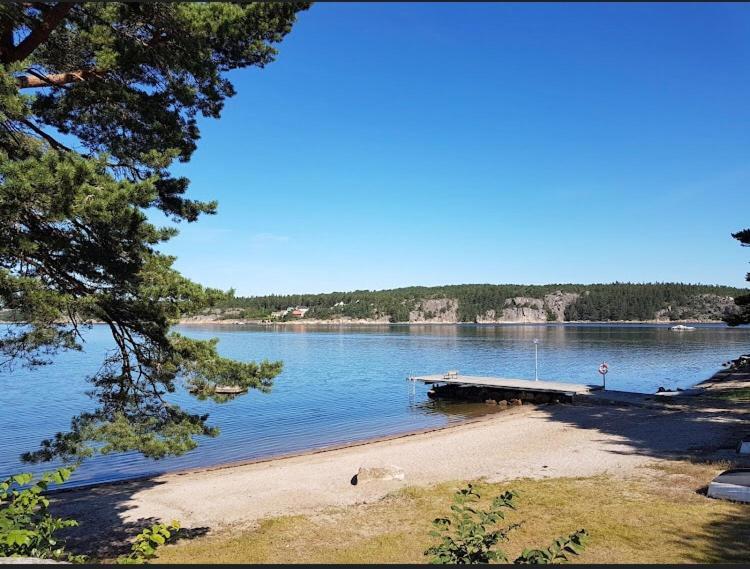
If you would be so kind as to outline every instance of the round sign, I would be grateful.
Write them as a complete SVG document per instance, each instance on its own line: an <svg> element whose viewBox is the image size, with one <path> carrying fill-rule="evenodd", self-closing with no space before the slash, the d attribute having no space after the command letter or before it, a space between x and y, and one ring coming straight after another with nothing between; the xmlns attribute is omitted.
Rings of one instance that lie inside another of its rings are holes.
<svg viewBox="0 0 750 569"><path fill-rule="evenodd" d="M605 375L608 371L608 364L605 362L599 366L598 370L600 374Z"/></svg>

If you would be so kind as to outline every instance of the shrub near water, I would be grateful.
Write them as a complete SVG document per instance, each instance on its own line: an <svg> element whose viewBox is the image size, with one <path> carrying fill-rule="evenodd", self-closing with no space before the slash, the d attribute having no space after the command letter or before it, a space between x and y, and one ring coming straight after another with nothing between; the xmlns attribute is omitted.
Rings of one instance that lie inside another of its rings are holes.
<svg viewBox="0 0 750 569"><path fill-rule="evenodd" d="M498 529L497 524L505 518L504 510L515 509L516 492L507 491L495 498L488 510L479 510L474 507L481 497L469 483L465 488L459 490L455 493L450 517L438 518L433 521L435 528L429 535L440 539L440 543L426 550L425 555L431 556L431 564L464 564L487 563L494 561L509 562L505 551L493 548L499 542L508 540L508 533L522 525L518 522ZM586 530L582 529L568 536L556 539L547 549L526 549L514 560L514 564L550 564L569 560L567 555L578 555L584 547L584 542L588 535Z"/></svg>
<svg viewBox="0 0 750 569"><path fill-rule="evenodd" d="M44 495L50 484L63 484L72 474L73 468L62 468L55 471L43 474L38 481L32 484L33 475L29 473L17 474L0 481L0 557L23 557L83 563L90 561L85 555L76 555L65 551L65 541L55 535L64 528L79 526L76 520L52 517L49 512L49 499ZM130 554L118 557L115 562L119 564L142 564L154 558L159 547L175 540L180 529L179 521L173 521L169 524L157 523L143 530L133 541Z"/></svg>
<svg viewBox="0 0 750 569"><path fill-rule="evenodd" d="M74 556L66 552L64 542L55 535L59 530L79 525L75 520L57 518L50 515L48 510L49 500L43 495L51 483L62 484L71 476L72 469L63 468L44 474L32 485L33 475L29 473L16 474L0 482L0 557L26 557L45 558L58 560L83 561L83 556Z"/></svg>
<svg viewBox="0 0 750 569"><path fill-rule="evenodd" d="M180 525L178 521L174 520L169 524L156 523L149 528L144 529L135 539L132 545L130 554L121 556L116 559L116 564L142 564L156 557L158 548L174 540L180 529Z"/></svg>

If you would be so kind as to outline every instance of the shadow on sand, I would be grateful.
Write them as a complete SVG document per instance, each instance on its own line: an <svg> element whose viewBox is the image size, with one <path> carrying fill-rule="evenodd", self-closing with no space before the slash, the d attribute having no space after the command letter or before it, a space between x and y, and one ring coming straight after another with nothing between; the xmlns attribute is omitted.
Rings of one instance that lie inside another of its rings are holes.
<svg viewBox="0 0 750 569"><path fill-rule="evenodd" d="M131 481L58 491L51 494L51 510L54 515L76 519L80 526L66 530L67 550L99 558L113 558L129 552L132 541L137 534L154 523L172 521L158 519L153 517L141 518L132 522L123 521L122 515L130 509L129 502L137 492L162 484L153 479L148 478ZM206 534L211 529L207 527L181 528L176 542L187 539L192 539Z"/></svg>
<svg viewBox="0 0 750 569"><path fill-rule="evenodd" d="M735 452L740 439L750 432L750 402L737 402L721 397L721 390L707 390L697 395L672 396L638 395L618 401L615 396L611 402L606 402L606 392L599 392L589 400L584 399L575 405L549 405L540 407L555 421L579 428L591 430L617 436L630 450L611 449L617 453L634 453L661 459L710 460L727 460L735 463L748 462ZM750 372L719 372L705 383L716 386L731 379L732 383L750 382Z"/></svg>

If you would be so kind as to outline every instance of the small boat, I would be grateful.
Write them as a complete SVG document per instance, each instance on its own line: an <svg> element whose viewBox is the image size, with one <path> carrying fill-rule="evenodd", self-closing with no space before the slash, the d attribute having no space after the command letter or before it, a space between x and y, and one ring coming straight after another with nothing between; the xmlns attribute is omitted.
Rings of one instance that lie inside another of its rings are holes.
<svg viewBox="0 0 750 569"><path fill-rule="evenodd" d="M677 325L669 328L670 330L675 331L690 331L695 330L695 327L682 325Z"/></svg>
<svg viewBox="0 0 750 569"><path fill-rule="evenodd" d="M224 394L233 395L243 393L247 391L247 387L237 386L224 386L220 385L215 387L214 392L216 394Z"/></svg>

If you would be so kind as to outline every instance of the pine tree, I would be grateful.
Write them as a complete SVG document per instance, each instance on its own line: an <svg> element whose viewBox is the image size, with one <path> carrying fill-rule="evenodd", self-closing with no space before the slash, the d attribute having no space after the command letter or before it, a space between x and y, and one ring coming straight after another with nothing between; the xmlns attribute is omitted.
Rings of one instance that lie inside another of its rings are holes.
<svg viewBox="0 0 750 569"><path fill-rule="evenodd" d="M738 313L727 316L724 320L731 326L735 326L743 324L750 324L750 294L735 297L735 302L739 309ZM732 237L739 241L742 246L750 246L750 229L745 229L731 235ZM746 280L750 283L750 272L746 276Z"/></svg>
<svg viewBox="0 0 750 569"><path fill-rule="evenodd" d="M81 348L82 329L96 321L106 324L116 346L91 380L98 407L73 418L71 430L47 442L27 459L88 454L94 441L104 451L136 450L154 458L193 449L196 434L216 434L203 417L190 414L165 400L181 378L209 395L218 383L267 390L281 363L241 363L218 356L215 341L196 341L169 331L176 320L227 298L227 293L201 287L172 269L173 258L159 253L158 246L176 233L149 223L146 212L159 210L174 220L189 222L216 211L216 203L194 201L185 196L190 181L169 175L169 164L189 161L199 137L197 117L219 118L225 99L235 94L225 72L245 67L263 67L274 60L277 44L289 33L297 15L308 3L171 3L5 2L0 7L0 308L10 309L18 325L10 327L0 339L0 366L49 364L57 351Z"/></svg>

